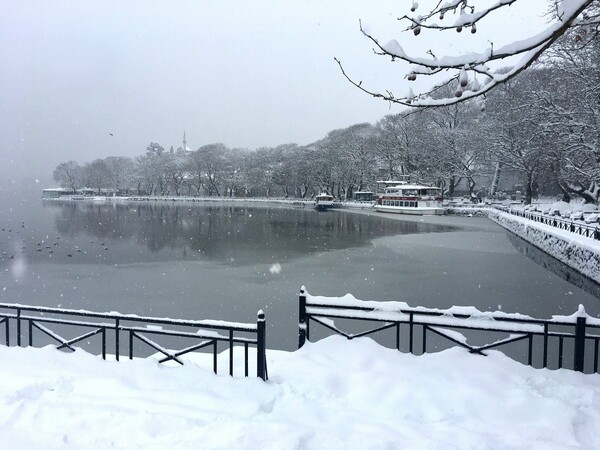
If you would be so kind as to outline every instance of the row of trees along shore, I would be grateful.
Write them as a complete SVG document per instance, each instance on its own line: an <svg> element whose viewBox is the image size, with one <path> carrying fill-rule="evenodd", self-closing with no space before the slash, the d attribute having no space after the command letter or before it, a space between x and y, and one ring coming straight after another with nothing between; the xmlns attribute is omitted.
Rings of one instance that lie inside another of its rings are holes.
<svg viewBox="0 0 600 450"><path fill-rule="evenodd" d="M77 190L83 187L153 195L244 196L276 196L306 198L325 191L350 200L356 191L373 188L377 179L396 179L409 173L411 180L430 183L444 187L446 196L454 196L458 188L467 195L492 192L503 177L505 185L522 184L526 204L537 195L561 195L567 201L575 194L589 202L598 203L600 190L600 41L596 32L587 36L568 30L530 69L493 89L483 97L433 108L415 109L385 117L375 124L362 123L329 132L324 138L308 145L285 144L253 150L228 148L222 144L209 144L192 151L181 149L167 151L155 141L148 145L145 153L135 158L113 157L95 160L81 165L74 161L62 162L55 169L54 178L62 186ZM438 90L440 97L453 97L449 87Z"/></svg>

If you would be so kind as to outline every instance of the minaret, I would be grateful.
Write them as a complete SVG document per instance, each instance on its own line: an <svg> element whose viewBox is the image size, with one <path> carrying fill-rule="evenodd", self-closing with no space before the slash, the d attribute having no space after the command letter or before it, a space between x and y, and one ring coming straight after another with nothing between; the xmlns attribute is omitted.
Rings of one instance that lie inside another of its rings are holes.
<svg viewBox="0 0 600 450"><path fill-rule="evenodd" d="M187 145L186 147L187 142L186 139L186 134L184 129L183 138L183 151L187 151Z"/></svg>

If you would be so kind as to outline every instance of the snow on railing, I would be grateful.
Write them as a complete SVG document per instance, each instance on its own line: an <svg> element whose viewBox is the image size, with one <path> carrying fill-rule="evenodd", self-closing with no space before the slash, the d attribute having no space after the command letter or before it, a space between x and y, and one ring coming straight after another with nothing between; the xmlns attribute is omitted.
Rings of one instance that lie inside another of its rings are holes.
<svg viewBox="0 0 600 450"><path fill-rule="evenodd" d="M299 297L299 349L309 338L312 323L349 339L370 335L389 329L395 330L395 349L405 348L411 354L422 354L428 351L427 340L430 335L440 336L442 340L464 348L471 352L485 355L484 350L501 347L518 342L526 343L526 350L516 348L508 349L511 357L525 360L528 365L534 366L534 356L541 360L536 366L549 368L549 357L556 361L556 368L568 367L578 371L598 372L600 333L591 334L587 332L600 328L600 319L589 317L581 305L575 314L569 316L557 315L549 319L540 319L517 313L479 311L474 307L453 306L447 309L412 307L404 302L382 302L358 300L349 294L342 297L312 296L302 287ZM365 327L369 323L377 323L374 328L352 333L343 330L334 320L357 321ZM500 334L509 334L482 345L469 345L465 332L479 339ZM420 328L421 334L420 353L415 344L415 336ZM401 340L401 326L405 336L408 330L408 344L403 346ZM594 356L585 360L586 350ZM572 355L572 365L564 362ZM564 347L566 342L573 341L573 346Z"/></svg>
<svg viewBox="0 0 600 450"><path fill-rule="evenodd" d="M245 323L216 320L189 320L151 317L113 312L100 313L91 311L32 306L12 303L0 303L0 325L4 324L5 332L5 346L11 346L11 337L16 336L16 346L25 346L24 327L26 328L27 346L33 346L34 336L41 334L58 343L57 348L75 351L76 344L83 342L96 335L100 335L102 359L106 359L109 338L113 346L115 359L119 361L122 351L121 341L123 333L128 338L129 346L128 357L133 360L135 349L134 342L141 343L163 355L160 363L173 361L183 365L183 361L180 357L188 353L206 348L211 348L213 357L213 371L217 373L218 342L229 344L229 374L233 376L234 372L233 355L235 345L244 345L244 376L249 376L249 346L255 346L257 353L257 377L267 380L266 355L266 325L265 316L262 310L257 313L257 323ZM89 330L69 339L63 336L68 330L73 333ZM166 346L185 345L181 343L192 344L182 349L174 350ZM15 332L11 334L11 323L16 323Z"/></svg>

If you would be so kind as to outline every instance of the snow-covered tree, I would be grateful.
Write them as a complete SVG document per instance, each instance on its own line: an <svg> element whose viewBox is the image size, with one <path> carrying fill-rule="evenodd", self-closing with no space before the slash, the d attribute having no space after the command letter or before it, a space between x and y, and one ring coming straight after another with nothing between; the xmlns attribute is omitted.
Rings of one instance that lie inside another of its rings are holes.
<svg viewBox="0 0 600 450"><path fill-rule="evenodd" d="M539 183L540 179L548 160L548 150L552 147L552 142L539 124L540 118L527 106L533 101L535 88L539 79L533 71L503 85L492 93L488 101L486 110L487 120L483 129L491 152L494 156L494 160L499 162L504 168L518 174L523 182L525 191L525 203L530 204Z"/></svg>
<svg viewBox="0 0 600 450"><path fill-rule="evenodd" d="M61 187L68 188L75 190L81 186L82 178L82 169L80 165L74 161L67 161L59 164L55 169L53 173L53 178Z"/></svg>
<svg viewBox="0 0 600 450"><path fill-rule="evenodd" d="M164 160L163 166L165 172L164 177L170 189L174 192L176 196L180 196L182 187L187 175L188 153L189 152L178 149L177 151L166 153L162 155Z"/></svg>
<svg viewBox="0 0 600 450"><path fill-rule="evenodd" d="M113 189L116 191L120 191L132 186L133 182L134 163L129 157L120 157L112 156L104 159L109 175L109 184L104 187Z"/></svg>
<svg viewBox="0 0 600 450"><path fill-rule="evenodd" d="M548 80L536 89L536 101L534 107L543 119L540 123L546 133L556 145L549 152L552 172L555 176L555 180L566 198L575 193L589 202L598 202L600 189L600 38L593 34L571 31L561 38L548 52L548 56L543 62Z"/></svg>
<svg viewBox="0 0 600 450"><path fill-rule="evenodd" d="M275 147L272 151L272 163L273 165L271 177L272 182L282 190L285 198L289 197L291 191L293 191L295 186L296 174L294 164L295 158L302 152L298 145L293 143L291 144L285 144Z"/></svg>
<svg viewBox="0 0 600 450"><path fill-rule="evenodd" d="M485 170L483 163L487 153L487 144L484 140L481 131L481 122L486 119L479 113L479 108L472 102L461 104L456 104L419 112L420 119L427 131L420 134L419 140L422 151L418 161L418 167L426 179L442 181L447 195L452 196L462 180L466 184L470 198L474 198L477 179Z"/></svg>
<svg viewBox="0 0 600 450"><path fill-rule="evenodd" d="M195 164L197 164L197 171L201 178L201 182L204 187L205 191L208 196L216 195L220 196L220 187L223 183L227 161L227 156L228 148L223 144L218 143L214 144L209 144L201 147L196 151Z"/></svg>
<svg viewBox="0 0 600 450"><path fill-rule="evenodd" d="M106 189L111 183L111 173L105 161L101 159L97 159L89 163L84 165L83 169L87 183L87 187L95 188L99 194L102 189Z"/></svg>
<svg viewBox="0 0 600 450"><path fill-rule="evenodd" d="M486 1L464 0L421 0L420 4L413 0L405 2L411 9L398 20L405 25L398 39L385 39L361 24L360 30L374 45L375 53L395 61L403 61L409 64L401 67L407 83L402 86L402 93L394 93L390 86L385 92L377 92L361 81L357 81L346 72L340 61L336 59L344 75L353 84L366 93L389 102L409 106L440 106L461 102L484 94L511 79L530 66L563 35L572 27L591 33L597 33L600 20L600 0L548 0L547 9L538 12L538 14L546 13L549 20L544 29L519 40L508 39L504 42L486 42L484 51L475 33L510 7L525 3L530 0L504 0ZM460 33L475 35L469 40L464 39L455 46L461 49L454 54L444 54L430 48L425 54L412 54L404 50L408 38L422 39L424 34L437 33L437 42L444 42ZM408 83L419 78L428 78L432 81L420 90ZM451 86L453 94L449 96L436 96L441 87ZM493 68L510 68L499 72Z"/></svg>
<svg viewBox="0 0 600 450"><path fill-rule="evenodd" d="M379 131L379 138L375 143L373 150L383 179L393 180L397 180L400 176L409 174L417 170L417 159L420 152L418 139L419 132L423 130L419 115L415 114L399 114L397 115L389 115L380 120L376 125Z"/></svg>
<svg viewBox="0 0 600 450"><path fill-rule="evenodd" d="M318 173L322 176L321 188L333 194L336 186L346 198L352 198L353 191L363 189L369 181L372 181L375 175L375 160L373 151L379 135L379 130L369 123L355 124L345 129L331 131L323 140L315 143L315 147L321 152L321 166Z"/></svg>

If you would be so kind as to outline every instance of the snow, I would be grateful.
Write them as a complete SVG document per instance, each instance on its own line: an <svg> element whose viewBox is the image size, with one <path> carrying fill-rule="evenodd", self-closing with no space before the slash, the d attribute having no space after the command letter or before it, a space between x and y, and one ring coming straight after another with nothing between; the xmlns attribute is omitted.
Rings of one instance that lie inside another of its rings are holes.
<svg viewBox="0 0 600 450"><path fill-rule="evenodd" d="M381 347L367 337L349 341L336 335L315 343L308 343L296 352L268 351L269 381L212 374L212 356L200 357L182 367L161 366L153 359L121 362L105 361L80 351L70 354L58 352L54 348L26 349L0 347L0 402L0 428L6 448L50 449L74 448L181 449L287 449L476 448L480 449L517 448L600 448L600 377L566 370L531 369L493 350L486 358L457 348L417 357Z"/></svg>
<svg viewBox="0 0 600 450"><path fill-rule="evenodd" d="M489 209L488 217L518 236L526 240L560 261L595 281L600 283L600 242L591 238L553 227L545 224L532 221L528 219L515 216L498 210Z"/></svg>
<svg viewBox="0 0 600 450"><path fill-rule="evenodd" d="M356 311L342 310L337 313L348 316L354 312L356 317L366 317L375 318L381 320L402 320L408 317L408 313L412 312L417 313L439 313L447 317L451 317L457 315L464 315L471 316L472 319L481 319L489 321L496 318L509 318L522 320L532 319L532 317L519 313L507 313L500 311L481 311L472 306L453 306L447 309L429 308L418 306L414 307L405 302L393 301L368 301L356 299L352 294L347 294L341 297L335 297L315 296L308 294L304 285L300 290L306 296L307 302L307 311L312 312L321 312L326 308L334 305L338 307L361 308L372 308L373 311L360 310Z"/></svg>
<svg viewBox="0 0 600 450"><path fill-rule="evenodd" d="M274 263L274 264L270 266L269 271L272 274L280 274L282 269L282 268L281 264L277 263Z"/></svg>

